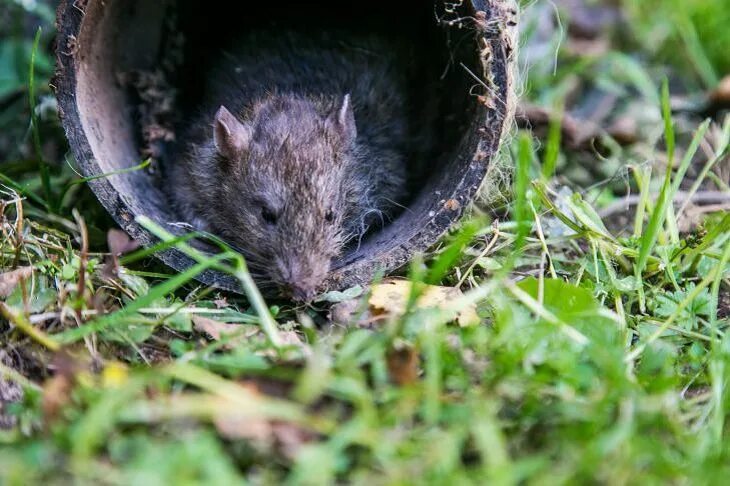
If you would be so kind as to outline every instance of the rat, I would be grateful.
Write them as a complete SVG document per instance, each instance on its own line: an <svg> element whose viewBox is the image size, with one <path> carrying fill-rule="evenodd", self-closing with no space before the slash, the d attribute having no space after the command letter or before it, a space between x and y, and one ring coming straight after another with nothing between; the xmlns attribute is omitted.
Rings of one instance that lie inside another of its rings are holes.
<svg viewBox="0 0 730 486"><path fill-rule="evenodd" d="M342 40L329 34L307 35L258 32L239 40L236 49L227 53L211 74L202 111L187 133L189 141L170 169L170 193L180 215L197 229L212 233L242 253L259 286L273 286L298 301L310 302L321 289L330 269L348 245L358 244L368 232L392 218L406 196L406 164L413 142L412 114L408 104L408 57L391 44L372 38Z"/></svg>

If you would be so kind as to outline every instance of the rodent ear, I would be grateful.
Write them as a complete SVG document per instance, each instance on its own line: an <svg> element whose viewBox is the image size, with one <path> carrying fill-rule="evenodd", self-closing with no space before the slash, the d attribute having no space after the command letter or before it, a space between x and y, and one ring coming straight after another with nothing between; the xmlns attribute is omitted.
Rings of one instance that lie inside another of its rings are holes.
<svg viewBox="0 0 730 486"><path fill-rule="evenodd" d="M225 107L221 106L215 116L214 131L214 140L217 151L223 156L229 159L234 159L239 157L248 150L252 135L252 131L250 127L241 122Z"/></svg>
<svg viewBox="0 0 730 486"><path fill-rule="evenodd" d="M336 112L331 114L327 120L327 125L336 131L341 136L354 140L357 136L357 130L354 113L351 101L351 96L348 92L345 96L342 102L337 109Z"/></svg>

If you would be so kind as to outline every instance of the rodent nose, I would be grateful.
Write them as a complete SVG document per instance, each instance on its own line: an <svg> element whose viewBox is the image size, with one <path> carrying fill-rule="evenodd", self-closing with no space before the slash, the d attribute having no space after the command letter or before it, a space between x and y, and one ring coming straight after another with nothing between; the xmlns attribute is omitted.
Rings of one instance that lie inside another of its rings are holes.
<svg viewBox="0 0 730 486"><path fill-rule="evenodd" d="M305 303L308 303L312 301L316 295L316 290L312 287L302 285L292 284L290 287L290 291L293 298L297 301Z"/></svg>

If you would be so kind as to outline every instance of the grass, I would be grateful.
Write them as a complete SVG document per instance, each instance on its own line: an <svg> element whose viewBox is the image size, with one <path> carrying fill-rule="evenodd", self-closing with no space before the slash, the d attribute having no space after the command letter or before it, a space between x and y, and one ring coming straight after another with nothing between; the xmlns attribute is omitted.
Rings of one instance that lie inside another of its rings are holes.
<svg viewBox="0 0 730 486"><path fill-rule="evenodd" d="M515 165L514 200L498 222L478 217L466 222L433 251L415 261L407 275L413 282L402 314L367 321L368 291L347 324L333 322L324 303L311 308L267 304L257 291L241 258L228 250L208 258L143 219L139 221L160 238L160 248L175 246L198 262L192 269L176 275L149 258L150 250L139 250L118 258L109 254L108 232L113 226L70 166L54 120L26 107L52 99L41 80L47 80L48 18L24 11L21 3L5 2L14 17L44 23L31 90L26 78L35 50L24 50L26 66L10 93L22 93L27 102L5 104L9 120L26 119L22 129L4 132L16 147L0 165L4 187L0 205L0 289L14 277L0 308L0 395L14 395L2 408L14 426L0 430L0 484L77 483L127 484L348 483L638 484L672 483L717 484L730 474L728 374L730 370L730 216L723 207L694 216L688 229L676 225L691 212L676 196L704 192L728 157L730 118L710 120L671 112L669 83L662 85L663 57L646 49L647 66L616 50L600 60L560 53L556 78L530 78L529 100L566 111L565 87L579 81L611 88L657 118L634 145L589 151L565 145L556 113L544 139L522 130L510 144ZM194 276L211 267L240 279L247 296L226 295L196 284ZM421 303L428 284L460 287L463 293L437 309ZM605 215L605 208L630 193L639 195L631 210ZM479 324L456 326L455 315L475 305ZM31 46L35 38L13 32L6 42ZM726 68L707 57L717 74ZM342 294L329 294L331 303L346 299ZM55 152L42 144L55 141Z"/></svg>
<svg viewBox="0 0 730 486"><path fill-rule="evenodd" d="M699 81L709 88L715 87L722 74L730 71L730 58L728 58L726 46L730 40L730 35L723 26L730 22L730 13L727 9L727 4L722 0L711 0L700 2L676 0L625 0L627 10L632 17L648 49L653 51L663 59L669 60L673 59L677 68L686 69L689 75L687 80Z"/></svg>

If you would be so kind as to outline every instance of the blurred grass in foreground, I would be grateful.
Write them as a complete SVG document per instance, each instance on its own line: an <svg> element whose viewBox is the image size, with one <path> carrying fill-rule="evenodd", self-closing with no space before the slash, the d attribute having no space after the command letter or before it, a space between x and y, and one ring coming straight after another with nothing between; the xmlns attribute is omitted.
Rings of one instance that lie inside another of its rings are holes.
<svg viewBox="0 0 730 486"><path fill-rule="evenodd" d="M363 316L371 303L357 292L328 295L331 304L355 297L355 311L346 324L332 322L323 303L311 308L267 305L252 286L243 261L232 252L208 258L142 219L165 247L176 246L199 262L190 272L172 275L149 260L145 249L117 258L105 252L128 243L106 232L112 227L64 160L49 159L54 205L44 199L37 154L1 167L5 178L0 215L0 284L9 284L0 306L0 401L13 394L2 410L16 425L0 432L0 484L77 483L127 484L350 483L493 483L497 484L670 483L714 484L730 474L728 371L730 367L729 321L730 217L726 211L706 212L689 232L675 225L689 209L675 202L679 189L695 194L729 153L730 119L695 123L686 134L671 114L668 88L638 69L630 76L663 122L652 128L658 138L632 151L616 149L608 159L591 152L593 165L626 164L628 185L637 196L626 224L617 228L598 214L623 195L600 186L583 191L567 190L562 179L573 157L555 124L544 141L524 130L510 146L516 166L511 216L496 222L474 217L406 272L413 282L403 314ZM192 277L204 268L216 268L242 279L250 298L221 294L197 285ZM461 287L464 293L438 309L419 303L427 284ZM452 322L459 311L475 305L481 322L463 327ZM554 85L535 83L530 97L555 101ZM13 104L14 116L25 119L23 144L30 142L29 113ZM53 136L53 119L40 120L42 142ZM586 67L576 60L565 66L566 80ZM704 167L693 180L685 180L691 160ZM637 67L613 52L610 62ZM612 82L619 68L598 72Z"/></svg>
<svg viewBox="0 0 730 486"><path fill-rule="evenodd" d="M730 28L730 9L726 0L622 0L627 7L638 33L638 38L644 48L659 55L663 59L680 69L689 69L691 73L703 83L705 88L713 88L723 76L730 74Z"/></svg>

